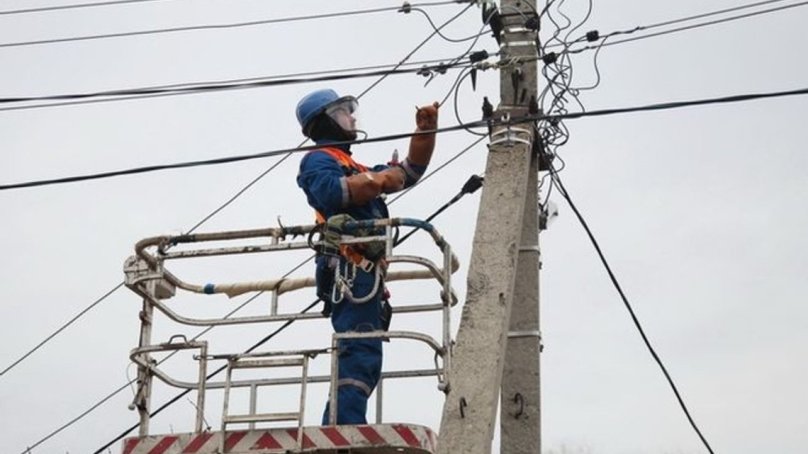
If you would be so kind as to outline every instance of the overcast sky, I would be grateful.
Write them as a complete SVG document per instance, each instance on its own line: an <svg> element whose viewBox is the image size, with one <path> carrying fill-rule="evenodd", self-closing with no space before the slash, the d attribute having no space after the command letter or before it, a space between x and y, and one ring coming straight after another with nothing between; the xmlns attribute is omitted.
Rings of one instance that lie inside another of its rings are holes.
<svg viewBox="0 0 808 454"><path fill-rule="evenodd" d="M559 150L566 164L561 177L595 234L655 347L670 371L699 426L718 454L803 453L808 442L808 364L808 257L806 121L808 101L804 96L568 121L571 141ZM123 280L122 264L142 237L185 232L276 161L263 160L29 189L0 191L3 303L0 307L0 370L7 366ZM574 215L555 192L559 215L542 237L543 443L545 452L598 454L705 453L644 345ZM422 14L387 13L268 25L30 46L0 47L0 97L35 96L276 75L398 62L432 31ZM359 94L375 80L365 79L28 110L0 111L0 184L294 147L303 140L293 113L298 98L315 88L331 87L342 93ZM808 8L800 8L604 48L599 56L600 86L580 96L588 110L808 87L808 65L802 56ZM139 297L123 287L23 362L0 377L0 432L5 452L20 453L135 377L127 355L138 342ZM201 24L219 24L396 5L388 1L266 1L165 0L124 5L0 16L0 44ZM300 154L287 160L198 230L218 231L310 223L313 216L295 182ZM428 84L419 75L390 76L360 100L360 122L372 137L413 130L415 106L444 98L458 72L450 71ZM579 33L594 29L605 33L740 5L740 0L662 2L619 0L595 3L593 13ZM133 393L129 388L35 449L32 453L91 453L138 420L127 408ZM394 216L425 217L451 198L472 173L483 173L487 148L481 144L391 206ZM306 254L171 264L181 276L198 283L278 278ZM384 420L411 422L438 428L443 399L432 378L385 383ZM463 294L480 194L463 199L435 221L463 262L453 284ZM466 79L458 99L461 121L478 120L483 95L498 100L498 72L481 72L475 92ZM330 328L326 321L295 325L265 348L279 349L328 344ZM240 327L214 330L206 336L214 353L243 351L271 328ZM223 316L246 298L184 296L170 302L187 315ZM153 421L152 433L191 431L193 406L183 399ZM423 347L390 345L385 350L387 371L432 362ZM439 136L433 169L477 139L469 133L459 132ZM393 149L406 150L404 141L356 146L356 159L369 164L387 161ZM467 48L434 37L412 60L452 59ZM395 305L437 299L436 285L393 287ZM480 10L475 6L444 31L450 37L466 37L480 30ZM583 85L595 80L591 51L575 57L575 81ZM306 424L317 424L327 389L314 386L309 397ZM156 322L154 342L198 331L162 320ZM399 316L393 328L435 330L434 317ZM195 363L187 356L168 361L165 368L183 378L193 379ZM0 11L73 3L69 1L2 0ZM301 310L313 299L310 288L281 300L289 311ZM463 4L427 8L438 25L465 8ZM205 416L214 429L219 426L220 398L213 392ZM588 2L568 0L564 8L573 18L582 19ZM435 256L427 240L413 240L404 251ZM156 407L177 392L157 383L153 402ZM259 298L241 313L265 314L269 299ZM457 124L452 108L442 109L441 126ZM497 50L493 39L483 35L475 49Z"/></svg>

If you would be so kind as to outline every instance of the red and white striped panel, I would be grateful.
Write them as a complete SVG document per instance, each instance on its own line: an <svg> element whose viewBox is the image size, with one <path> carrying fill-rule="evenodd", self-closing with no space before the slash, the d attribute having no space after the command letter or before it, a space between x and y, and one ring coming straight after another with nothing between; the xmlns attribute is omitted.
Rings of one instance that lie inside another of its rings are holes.
<svg viewBox="0 0 808 454"><path fill-rule="evenodd" d="M436 436L430 429L422 426L407 424L383 424L379 425L355 425L320 427L304 427L302 449L309 453L328 453L348 449L352 452L382 454L387 452L409 454L431 454L435 452ZM217 453L221 440L221 432L206 432L199 434L178 434L126 439L123 444L123 454L207 454ZM297 452L297 428L274 428L270 429L243 431L227 431L225 441L225 452L231 454L269 454Z"/></svg>

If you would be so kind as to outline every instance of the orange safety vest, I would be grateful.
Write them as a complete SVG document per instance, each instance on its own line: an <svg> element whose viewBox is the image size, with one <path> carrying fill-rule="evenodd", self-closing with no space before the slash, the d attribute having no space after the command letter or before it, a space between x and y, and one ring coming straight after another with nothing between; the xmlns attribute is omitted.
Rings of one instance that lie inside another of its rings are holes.
<svg viewBox="0 0 808 454"><path fill-rule="evenodd" d="M331 147L326 147L313 151L309 153L316 151L321 151L326 153L337 161L345 170L346 177L356 173L361 173L369 171L367 167L354 161L351 156L339 148ZM325 223L326 220L324 215L316 209L315 211L316 223L319 224Z"/></svg>
<svg viewBox="0 0 808 454"><path fill-rule="evenodd" d="M353 160L351 156L339 148L331 147L324 147L313 151L321 151L326 153L337 161L344 168L346 176L369 171L367 167ZM348 245L340 245L340 253L355 264L360 264L368 261L362 255L358 250L362 247L352 247ZM326 223L326 218L319 210L315 210L316 223L319 225Z"/></svg>

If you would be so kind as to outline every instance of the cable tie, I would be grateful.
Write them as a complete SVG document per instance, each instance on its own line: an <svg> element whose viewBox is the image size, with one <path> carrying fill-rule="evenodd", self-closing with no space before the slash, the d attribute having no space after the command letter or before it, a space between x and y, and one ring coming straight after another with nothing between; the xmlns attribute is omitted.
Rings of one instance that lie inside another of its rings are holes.
<svg viewBox="0 0 808 454"><path fill-rule="evenodd" d="M592 30L586 33L586 39L588 42L592 42L597 41L600 37L598 30Z"/></svg>
<svg viewBox="0 0 808 454"><path fill-rule="evenodd" d="M510 57L499 61L496 65L496 67L501 69L504 68L520 65L522 63L522 59L519 57Z"/></svg>
<svg viewBox="0 0 808 454"><path fill-rule="evenodd" d="M486 59L489 58L489 54L486 50L482 50L480 51L474 52L469 55L469 61L472 63L476 63Z"/></svg>
<svg viewBox="0 0 808 454"><path fill-rule="evenodd" d="M412 6L409 2L405 1L402 5L397 11L397 12L401 12L405 14L409 14L412 10Z"/></svg>

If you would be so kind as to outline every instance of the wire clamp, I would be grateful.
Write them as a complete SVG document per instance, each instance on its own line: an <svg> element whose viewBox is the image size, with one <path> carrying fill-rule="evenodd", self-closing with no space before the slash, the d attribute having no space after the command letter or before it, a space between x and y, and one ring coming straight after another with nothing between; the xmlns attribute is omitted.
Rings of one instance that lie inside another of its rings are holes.
<svg viewBox="0 0 808 454"><path fill-rule="evenodd" d="M516 56L509 56L503 53L503 58L498 62L494 66L498 69L504 69L512 67L520 66L523 62L523 58Z"/></svg>

